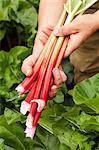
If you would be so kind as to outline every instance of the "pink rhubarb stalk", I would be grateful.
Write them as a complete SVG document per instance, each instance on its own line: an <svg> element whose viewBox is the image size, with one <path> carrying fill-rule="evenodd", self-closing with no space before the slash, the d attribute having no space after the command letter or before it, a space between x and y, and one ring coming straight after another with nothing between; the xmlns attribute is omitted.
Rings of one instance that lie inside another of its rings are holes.
<svg viewBox="0 0 99 150"><path fill-rule="evenodd" d="M28 94L25 100L25 102L24 100L21 104L20 112L24 115L30 110L30 103L33 98L34 100L34 95L36 90L37 82L38 81L36 81Z"/></svg>
<svg viewBox="0 0 99 150"><path fill-rule="evenodd" d="M48 69L44 81L44 85L42 87L41 96L40 94L40 99L31 101L32 102L37 102L38 105L36 114L35 115L33 122L32 128L36 128L38 121L40 117L41 113L44 108L45 107L48 95L48 93L49 89L52 84L51 82L52 76L52 70L55 64L54 65L56 57L58 53L59 50L55 49L57 50L57 54L56 52L55 54L54 51L49 64L51 64L51 69L48 65ZM56 66L59 67L60 64L62 59L67 46L68 41L68 37L67 39L66 37L63 43L62 47L59 53L58 58L56 62ZM54 55L56 54L56 56ZM61 43L62 45L62 42Z"/></svg>
<svg viewBox="0 0 99 150"><path fill-rule="evenodd" d="M48 52L47 50L46 57L43 62L40 70L39 73L37 80L36 88L35 93L35 94L32 100L34 99L34 100L38 98L40 95L41 88L43 83L44 77L49 63L51 56L52 53L55 45L57 43L55 42L52 47L51 50L50 48ZM31 104L30 112L27 118L26 125L27 127L31 127L33 123L33 120L35 115L35 111L37 107L37 104L35 104L35 101L32 103Z"/></svg>

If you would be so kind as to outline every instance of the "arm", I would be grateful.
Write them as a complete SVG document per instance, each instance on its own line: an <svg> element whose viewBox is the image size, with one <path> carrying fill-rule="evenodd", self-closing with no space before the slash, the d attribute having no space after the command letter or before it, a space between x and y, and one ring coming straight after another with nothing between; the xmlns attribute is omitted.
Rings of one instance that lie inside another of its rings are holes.
<svg viewBox="0 0 99 150"><path fill-rule="evenodd" d="M40 3L39 11L38 20L38 30L41 30L43 27L54 26L56 25L58 21L63 10L64 3L66 3L66 0L41 0Z"/></svg>
<svg viewBox="0 0 99 150"><path fill-rule="evenodd" d="M71 53L82 45L91 35L99 29L99 11L97 11L97 12L93 14L89 14L81 15L77 16L69 25L64 25L63 27L55 29L54 32L55 35L58 36L63 36L70 35L70 37L67 49L66 48L65 57L66 57L71 54Z"/></svg>

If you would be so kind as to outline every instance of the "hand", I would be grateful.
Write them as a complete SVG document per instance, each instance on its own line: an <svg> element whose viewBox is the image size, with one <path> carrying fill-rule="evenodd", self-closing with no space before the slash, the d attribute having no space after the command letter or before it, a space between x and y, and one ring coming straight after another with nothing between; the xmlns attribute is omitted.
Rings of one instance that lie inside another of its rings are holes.
<svg viewBox="0 0 99 150"><path fill-rule="evenodd" d="M63 26L59 28L57 28L54 30L54 34L57 36L63 36L70 35L70 37L66 51L64 55L64 57L65 57L69 56L72 52L81 46L81 44L82 44L95 32L98 28L97 23L97 19L95 15L93 14L88 14L84 15L80 15L78 16L69 24L68 25L66 24Z"/></svg>
<svg viewBox="0 0 99 150"><path fill-rule="evenodd" d="M27 76L30 76L32 73L32 67L34 64L36 60L39 56L39 55L41 52L51 33L53 29L54 28L50 26L50 27L42 29L42 31L38 31L35 42L33 52L33 54L26 58L23 62L22 68L22 72ZM55 96L57 92L57 88L58 89L61 87L62 83L66 81L67 79L66 75L65 74L62 70L60 67L60 69L56 68L53 69L54 85L52 85L52 86L49 93L49 97L51 98Z"/></svg>
<svg viewBox="0 0 99 150"><path fill-rule="evenodd" d="M49 98L54 98L52 97L56 96L57 92L57 90L63 85L61 84L67 80L67 77L60 67L58 70L58 68L54 68L53 70L54 84L54 86L53 84L49 92Z"/></svg>
<svg viewBox="0 0 99 150"><path fill-rule="evenodd" d="M30 76L32 73L32 67L35 63L39 56L41 52L44 47L44 46L48 39L50 35L53 30L53 27L51 26L47 26L49 27L43 27L42 29L38 30L38 31L35 41L32 55L31 55L24 60L22 66L21 71L22 69L22 71L26 76Z"/></svg>

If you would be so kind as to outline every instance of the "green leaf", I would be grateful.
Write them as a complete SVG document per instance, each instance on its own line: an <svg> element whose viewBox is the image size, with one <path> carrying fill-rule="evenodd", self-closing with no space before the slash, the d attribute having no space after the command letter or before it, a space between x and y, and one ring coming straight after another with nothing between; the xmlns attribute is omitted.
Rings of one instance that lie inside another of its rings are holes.
<svg viewBox="0 0 99 150"><path fill-rule="evenodd" d="M79 132L72 127L72 128L70 127L66 121L67 120L61 119L63 120L57 121L53 126L54 135L55 134L58 136L60 143L65 145L71 149L69 150L76 150L79 146L79 149L83 150L87 150L88 146L89 148L89 150L91 150L91 149L94 144L94 142L90 140L90 135L86 135L86 136L83 134Z"/></svg>
<svg viewBox="0 0 99 150"><path fill-rule="evenodd" d="M4 143L4 139L0 138L0 150L5 150Z"/></svg>
<svg viewBox="0 0 99 150"><path fill-rule="evenodd" d="M97 113L99 113L99 74L96 74L96 75L92 77L87 80L83 81L75 86L73 92L73 99L76 104L79 105L83 104L90 108Z"/></svg>
<svg viewBox="0 0 99 150"><path fill-rule="evenodd" d="M26 8L27 3L24 8L25 9L21 9L21 10L17 12L17 17L19 18L20 22L23 26L30 26L35 28L37 25L37 14L35 8L33 6L29 8Z"/></svg>
<svg viewBox="0 0 99 150"><path fill-rule="evenodd" d="M31 53L31 49L28 48L23 46L18 46L13 48L8 52L0 51L0 78L0 95L8 99L9 98L11 98L11 96L15 96L16 92L11 89L12 88L14 84L16 84L20 83L23 79L24 75L22 73L20 69L22 60L26 57Z"/></svg>
<svg viewBox="0 0 99 150"><path fill-rule="evenodd" d="M8 146L4 143L4 139L0 138L0 150L15 150L15 149L9 146Z"/></svg>
<svg viewBox="0 0 99 150"><path fill-rule="evenodd" d="M39 127L37 130L36 136L37 135L41 142L41 144L42 142L45 148L46 149L50 150L55 149L53 150L58 150L59 146L59 142L57 138L58 137L56 137L48 132L49 131L44 130L43 128Z"/></svg>
<svg viewBox="0 0 99 150"><path fill-rule="evenodd" d="M0 137L6 140L6 144L7 142L8 144L9 145L17 150L19 149L20 150L25 150L25 148L21 142L15 134L13 134L13 131L14 127L17 128L14 126L10 126L12 127L7 126L7 122L5 121L4 116L1 116L0 119ZM20 127L18 127L16 131L18 131L18 128Z"/></svg>
<svg viewBox="0 0 99 150"><path fill-rule="evenodd" d="M21 114L19 112L6 108L4 114L6 120L8 124L9 125L16 122L21 121Z"/></svg>
<svg viewBox="0 0 99 150"><path fill-rule="evenodd" d="M99 116L95 116L86 114L84 111L82 111L80 107L73 107L72 109L66 112L62 115L65 119L74 125L80 130L86 133L87 132L95 132L95 131L99 132Z"/></svg>
<svg viewBox="0 0 99 150"><path fill-rule="evenodd" d="M56 94L55 98L52 99L57 103L63 103L64 101L64 95L61 90L60 88L57 92L57 96Z"/></svg>
<svg viewBox="0 0 99 150"><path fill-rule="evenodd" d="M47 109L46 109L43 111L39 121L39 125L41 126L48 131L53 134L52 126L56 121L61 119L61 116L64 111L65 113L65 109L64 106L60 105L62 104L57 104L52 101L49 101L47 105Z"/></svg>

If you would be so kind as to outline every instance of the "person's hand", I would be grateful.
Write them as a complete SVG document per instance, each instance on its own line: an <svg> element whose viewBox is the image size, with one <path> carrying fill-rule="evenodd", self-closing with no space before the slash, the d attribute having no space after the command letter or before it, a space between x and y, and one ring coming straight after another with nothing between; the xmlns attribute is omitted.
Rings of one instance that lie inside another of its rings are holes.
<svg viewBox="0 0 99 150"><path fill-rule="evenodd" d="M72 52L81 46L81 44L83 44L94 32L98 29L97 22L97 17L93 14L88 14L84 15L80 15L75 18L70 24L66 24L63 26L59 28L57 28L54 30L54 34L57 36L63 36L70 35L70 37L67 48L66 49L66 53L65 51L64 57L65 57L69 56Z"/></svg>
<svg viewBox="0 0 99 150"><path fill-rule="evenodd" d="M31 55L24 60L21 68L22 72L27 76L30 76L32 73L32 67L35 63L39 56L41 52L44 47L44 46L48 39L50 35L53 30L53 27L51 26L47 26L49 27L43 27L42 29L38 30L38 31L35 41L32 55Z"/></svg>
<svg viewBox="0 0 99 150"><path fill-rule="evenodd" d="M62 83L64 83L67 79L67 77L64 72L63 72L61 68L57 69L59 68L54 68L53 71L54 83L51 87L51 88L49 92L49 98L53 98L55 95L56 97L57 91L62 85Z"/></svg>
<svg viewBox="0 0 99 150"><path fill-rule="evenodd" d="M47 42L48 38L53 30L53 27L49 26L48 28L44 28L40 31L38 31L35 42L33 52L33 54L26 58L23 62L22 67L22 71L26 76L30 76L32 73L32 67L35 63L36 59L40 56L39 55L44 47L45 43ZM65 74L62 70L63 69L54 68L53 71L54 83L51 88L49 92L49 97L51 98L55 96L57 92L57 90L61 87L62 83L66 81L67 79L66 75Z"/></svg>

